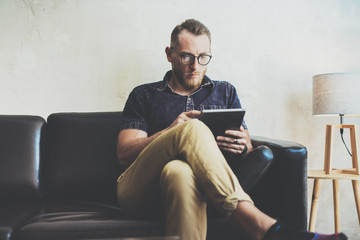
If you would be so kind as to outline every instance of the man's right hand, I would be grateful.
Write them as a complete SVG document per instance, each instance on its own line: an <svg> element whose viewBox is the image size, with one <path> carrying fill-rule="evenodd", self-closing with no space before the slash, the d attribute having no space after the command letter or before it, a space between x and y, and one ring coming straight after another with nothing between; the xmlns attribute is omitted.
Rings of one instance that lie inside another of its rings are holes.
<svg viewBox="0 0 360 240"><path fill-rule="evenodd" d="M196 117L199 117L201 113L201 111L195 110L191 110L193 111L184 112L179 115L175 120L168 128L168 129L172 129L171 128L179 125Z"/></svg>

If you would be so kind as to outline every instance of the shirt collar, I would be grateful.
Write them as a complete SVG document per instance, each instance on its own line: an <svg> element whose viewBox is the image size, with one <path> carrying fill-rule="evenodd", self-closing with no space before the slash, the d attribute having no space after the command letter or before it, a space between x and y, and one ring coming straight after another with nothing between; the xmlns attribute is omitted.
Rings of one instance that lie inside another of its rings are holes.
<svg viewBox="0 0 360 240"><path fill-rule="evenodd" d="M170 80L172 76L172 69L165 74L163 81L158 89L160 91L165 91L166 89L167 88L171 90L173 93L173 91L169 83ZM213 81L208 77L205 74L205 76L202 83L200 87L201 88L209 86L212 90L215 86L215 85Z"/></svg>

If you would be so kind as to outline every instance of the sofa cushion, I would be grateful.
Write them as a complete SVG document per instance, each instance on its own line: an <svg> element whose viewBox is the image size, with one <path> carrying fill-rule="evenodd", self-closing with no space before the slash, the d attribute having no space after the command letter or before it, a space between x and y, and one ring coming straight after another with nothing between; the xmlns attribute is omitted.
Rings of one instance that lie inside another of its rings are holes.
<svg viewBox="0 0 360 240"><path fill-rule="evenodd" d="M164 236L164 222L160 213L147 219L134 218L128 215L118 206L109 204L81 201L63 201L59 202L46 203L40 214L31 218L27 221L15 232L14 238L18 240L68 240L113 239ZM212 216L208 218L208 227L207 240L212 240L225 239L229 240L242 239L251 239L240 228L228 219L220 216L211 214Z"/></svg>
<svg viewBox="0 0 360 240"><path fill-rule="evenodd" d="M116 181L121 172L119 165L117 161L116 150L117 137L121 121L121 112L112 112L98 113L58 113L50 115L47 120L47 130L46 137L47 145L46 164L43 169L42 179L44 194L45 198L58 199L63 199L104 200L112 202L116 202Z"/></svg>
<svg viewBox="0 0 360 240"><path fill-rule="evenodd" d="M32 202L27 203L25 202L2 202L0 208L0 240L7 240L11 238L13 234L17 227L21 226L21 224L29 218L39 213L40 208L40 204Z"/></svg>
<svg viewBox="0 0 360 240"><path fill-rule="evenodd" d="M163 225L159 218L145 219L135 219L128 216L117 206L99 203L82 201L64 201L60 202L46 203L40 214L30 219L14 233L15 239L22 240L50 240L64 239L68 240L75 239L104 239L111 238L134 237L157 236L163 235Z"/></svg>

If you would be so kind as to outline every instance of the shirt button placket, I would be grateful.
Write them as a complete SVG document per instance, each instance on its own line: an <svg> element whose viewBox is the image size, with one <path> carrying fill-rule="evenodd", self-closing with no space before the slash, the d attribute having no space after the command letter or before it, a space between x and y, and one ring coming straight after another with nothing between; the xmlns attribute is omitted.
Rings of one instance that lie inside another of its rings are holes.
<svg viewBox="0 0 360 240"><path fill-rule="evenodd" d="M194 110L194 106L193 99L190 97L187 98L186 111L189 111Z"/></svg>

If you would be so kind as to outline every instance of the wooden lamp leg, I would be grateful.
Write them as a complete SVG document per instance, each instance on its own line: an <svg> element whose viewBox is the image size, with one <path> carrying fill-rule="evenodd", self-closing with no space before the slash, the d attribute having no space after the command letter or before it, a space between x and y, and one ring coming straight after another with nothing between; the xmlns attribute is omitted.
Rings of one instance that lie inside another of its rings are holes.
<svg viewBox="0 0 360 240"><path fill-rule="evenodd" d="M360 175L359 163L359 159L358 154L360 150L360 147L358 142L359 136L359 131L357 126L355 125L351 125L350 130L351 147L352 157L352 165L355 171L355 174Z"/></svg>
<svg viewBox="0 0 360 240"><path fill-rule="evenodd" d="M333 137L332 133L333 129L333 125L327 125L326 128L325 149L324 164L324 170L326 174L331 174L331 167L332 149L332 143Z"/></svg>
<svg viewBox="0 0 360 240"><path fill-rule="evenodd" d="M320 184L320 179L314 179L314 184L313 191L311 208L309 224L309 231L314 232L315 228L316 220L318 205L319 196Z"/></svg>
<svg viewBox="0 0 360 240"><path fill-rule="evenodd" d="M334 179L333 182L333 192L334 210L334 216L335 232L338 233L340 232L340 222L339 205L339 181L338 179Z"/></svg>
<svg viewBox="0 0 360 240"><path fill-rule="evenodd" d="M357 180L352 180L353 189L357 211L359 223L360 225L360 188L359 181Z"/></svg>

